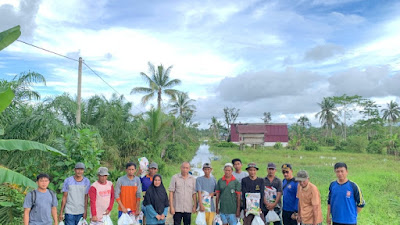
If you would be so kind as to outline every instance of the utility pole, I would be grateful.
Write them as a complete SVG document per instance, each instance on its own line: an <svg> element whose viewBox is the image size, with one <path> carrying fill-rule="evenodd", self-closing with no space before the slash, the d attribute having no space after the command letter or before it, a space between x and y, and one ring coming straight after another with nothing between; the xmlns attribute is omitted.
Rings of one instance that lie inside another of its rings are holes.
<svg viewBox="0 0 400 225"><path fill-rule="evenodd" d="M76 125L79 125L81 122L81 90L82 72L82 57L79 57L78 77L78 81L77 96L77 106L76 121Z"/></svg>

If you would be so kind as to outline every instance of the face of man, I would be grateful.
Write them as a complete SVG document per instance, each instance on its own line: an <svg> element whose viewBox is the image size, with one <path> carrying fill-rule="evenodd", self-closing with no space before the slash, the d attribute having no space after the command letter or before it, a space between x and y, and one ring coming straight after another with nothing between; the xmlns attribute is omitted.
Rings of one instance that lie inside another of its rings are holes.
<svg viewBox="0 0 400 225"><path fill-rule="evenodd" d="M286 180L292 179L293 177L293 171L289 169L290 170L282 170L283 175Z"/></svg>
<svg viewBox="0 0 400 225"><path fill-rule="evenodd" d="M228 166L224 168L224 173L225 177L230 178L232 175L233 170L232 169L230 166Z"/></svg>
<svg viewBox="0 0 400 225"><path fill-rule="evenodd" d="M267 172L268 174L268 176L273 177L275 177L276 169L272 168L268 168Z"/></svg>
<svg viewBox="0 0 400 225"><path fill-rule="evenodd" d="M257 176L257 169L255 168L250 168L248 169L247 170L248 174L249 172L249 177L253 178Z"/></svg>
<svg viewBox="0 0 400 225"><path fill-rule="evenodd" d="M78 177L82 177L84 173L84 169L78 168L73 170L75 171L75 176Z"/></svg>
<svg viewBox="0 0 400 225"><path fill-rule="evenodd" d="M309 178L308 178L304 181L300 181L299 183L302 188L304 188L308 185L309 181Z"/></svg>
<svg viewBox="0 0 400 225"><path fill-rule="evenodd" d="M203 171L206 177L210 177L210 176L212 169L213 168L203 168Z"/></svg>
<svg viewBox="0 0 400 225"><path fill-rule="evenodd" d="M336 169L335 170L336 175L338 179L338 180L342 181L347 179L347 176L348 172L346 168L344 167L340 167Z"/></svg>
<svg viewBox="0 0 400 225"><path fill-rule="evenodd" d="M186 162L182 164L181 167L181 175L185 176L189 174L190 168L190 164Z"/></svg>
<svg viewBox="0 0 400 225"><path fill-rule="evenodd" d="M126 168L127 175L130 177L134 176L136 171L136 170L135 166L131 165L133 166L128 166L130 167Z"/></svg>
<svg viewBox="0 0 400 225"><path fill-rule="evenodd" d="M156 173L157 175L158 169L156 168L149 168L149 176L151 177L155 175Z"/></svg>
<svg viewBox="0 0 400 225"><path fill-rule="evenodd" d="M42 178L41 178L36 182L38 186L38 189L44 190L47 189L48 185L49 185L50 181L48 178L44 177Z"/></svg>
<svg viewBox="0 0 400 225"><path fill-rule="evenodd" d="M102 184L105 184L107 181L108 175L98 175L98 182Z"/></svg>
<svg viewBox="0 0 400 225"><path fill-rule="evenodd" d="M241 171L242 165L243 164L239 161L235 161L234 165L233 165L235 169L237 172L240 171Z"/></svg>

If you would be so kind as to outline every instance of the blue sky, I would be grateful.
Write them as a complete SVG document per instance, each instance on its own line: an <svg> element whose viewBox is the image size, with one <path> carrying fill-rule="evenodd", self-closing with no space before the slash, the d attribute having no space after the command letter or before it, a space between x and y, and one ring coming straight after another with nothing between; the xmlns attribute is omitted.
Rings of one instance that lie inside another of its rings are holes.
<svg viewBox="0 0 400 225"><path fill-rule="evenodd" d="M146 1L120 0L58 1L0 0L0 31L18 24L22 25L22 35L20 39L76 59L80 56L120 93L135 105L134 114L150 106L140 106L140 95L129 95L133 87L145 85L138 73L147 71L147 62L173 66L171 77L181 79L183 84L178 89L189 92L190 97L196 100L197 111L195 120L205 127L212 116L223 118L223 106L234 107L241 109L238 122L260 122L263 112L272 112L272 122L294 123L301 115L307 115L316 126L318 122L314 117L322 97L345 94L352 95L356 94L371 98L382 106L391 100L399 100L400 90L400 4L395 1L338 0L260 1L253 0L241 1ZM13 75L30 70L43 74L47 80L47 86L35 86L43 97L58 95L66 92L76 95L77 63L50 54L17 42L0 53L0 79L12 79ZM88 70L84 69L82 95L88 97L97 94L109 97L114 91Z"/></svg>

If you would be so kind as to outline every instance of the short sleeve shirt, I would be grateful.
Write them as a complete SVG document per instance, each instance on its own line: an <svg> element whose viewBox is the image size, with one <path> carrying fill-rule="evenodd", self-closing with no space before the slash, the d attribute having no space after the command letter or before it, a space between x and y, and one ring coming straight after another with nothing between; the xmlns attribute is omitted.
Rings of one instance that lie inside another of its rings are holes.
<svg viewBox="0 0 400 225"><path fill-rule="evenodd" d="M62 192L66 192L68 193L65 208L65 213L68 214L76 215L83 214L85 210L84 205L85 195L88 194L89 189L91 184L89 180L85 177L84 177L82 181L76 181L73 176L66 178L63 185Z"/></svg>
<svg viewBox="0 0 400 225"><path fill-rule="evenodd" d="M233 172L232 174L239 182L240 183L241 183L242 179L249 176L248 172L244 171L243 171L239 173Z"/></svg>
<svg viewBox="0 0 400 225"><path fill-rule="evenodd" d="M169 190L171 192L173 192L173 205L175 209L176 212L186 213L190 213L192 212L193 204L193 194L196 194L196 178L189 174L187 178L185 180L180 173L173 176L170 183Z"/></svg>
<svg viewBox="0 0 400 225"><path fill-rule="evenodd" d="M278 192L282 193L282 182L278 177L277 179L276 175L272 181L272 182L267 178L269 177L265 177L265 184L266 188L270 188L275 190L278 194ZM278 201L278 203L276 207L281 208L281 199L276 199L276 194L275 197L274 201Z"/></svg>
<svg viewBox="0 0 400 225"><path fill-rule="evenodd" d="M58 203L56 196L51 194L49 190L47 190L43 193L36 190L34 190L36 194L35 206L31 210L29 214L29 225L45 225L52 224L53 222L51 214L51 211L52 207L57 207ZM26 195L23 206L25 208L32 208L33 204L32 199L32 192L30 192Z"/></svg>
<svg viewBox="0 0 400 225"><path fill-rule="evenodd" d="M217 183L216 192L219 192L220 198L219 196L220 213L227 214L235 214L237 209L237 198L240 197L241 186L239 182L233 175L231 180L226 180L223 178L219 179Z"/></svg>
<svg viewBox="0 0 400 225"><path fill-rule="evenodd" d="M216 186L216 181L214 177L207 178L204 176L200 177L199 176L196 180L196 191L205 191L209 193L211 193L215 192ZM211 211L214 212L215 212L215 208L214 201L211 201Z"/></svg>

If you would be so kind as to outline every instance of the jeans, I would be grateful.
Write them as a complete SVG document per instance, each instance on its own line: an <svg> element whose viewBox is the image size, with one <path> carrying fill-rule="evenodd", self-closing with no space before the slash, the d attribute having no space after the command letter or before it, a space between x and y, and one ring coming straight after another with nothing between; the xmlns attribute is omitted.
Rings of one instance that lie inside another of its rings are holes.
<svg viewBox="0 0 400 225"><path fill-rule="evenodd" d="M173 215L174 225L181 225L181 222L183 218L183 221L184 225L190 225L191 223L191 213L187 213L177 212Z"/></svg>
<svg viewBox="0 0 400 225"><path fill-rule="evenodd" d="M79 221L83 216L83 214L74 215L70 214L65 214L64 219L64 221L65 225L77 225Z"/></svg>
<svg viewBox="0 0 400 225"><path fill-rule="evenodd" d="M221 219L223 223L223 224L236 225L237 223L237 221L236 214L220 214Z"/></svg>

